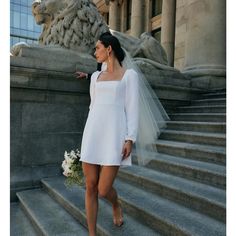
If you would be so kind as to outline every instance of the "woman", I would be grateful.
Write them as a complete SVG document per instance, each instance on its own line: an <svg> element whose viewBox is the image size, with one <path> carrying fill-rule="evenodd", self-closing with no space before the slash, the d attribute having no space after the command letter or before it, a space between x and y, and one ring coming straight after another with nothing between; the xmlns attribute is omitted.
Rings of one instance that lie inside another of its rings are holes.
<svg viewBox="0 0 236 236"><path fill-rule="evenodd" d="M120 227L123 223L122 209L118 200L117 193L113 186L113 184L120 166L123 165L131 165L131 153L133 144L136 140L138 127L138 98L139 94L138 77L137 73L132 69L125 69L122 65L125 55L117 38L112 35L102 34L96 44L95 57L99 63L106 63L108 68L104 71L98 71L94 73L91 78L90 89L90 96L91 98L90 109L83 135L81 149L81 160L83 163L83 169L86 181L86 192L85 203L88 227L90 236L96 235L96 225L98 206L98 196L105 198L112 203L113 213L113 223Z"/></svg>

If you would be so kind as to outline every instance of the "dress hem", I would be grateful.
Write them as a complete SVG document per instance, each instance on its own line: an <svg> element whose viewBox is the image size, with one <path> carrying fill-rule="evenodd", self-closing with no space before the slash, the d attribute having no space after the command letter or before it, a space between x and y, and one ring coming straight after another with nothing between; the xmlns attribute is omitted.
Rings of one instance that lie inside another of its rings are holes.
<svg viewBox="0 0 236 236"><path fill-rule="evenodd" d="M99 163L91 162L83 160L80 160L80 161L85 163L97 165L104 166L131 166L132 164L133 163L129 164L121 164L123 163L119 164L109 164Z"/></svg>

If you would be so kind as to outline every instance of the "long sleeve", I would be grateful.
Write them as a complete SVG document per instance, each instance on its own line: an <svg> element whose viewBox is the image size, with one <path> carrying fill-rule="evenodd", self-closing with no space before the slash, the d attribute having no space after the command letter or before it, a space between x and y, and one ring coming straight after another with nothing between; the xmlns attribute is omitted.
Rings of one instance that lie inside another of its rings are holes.
<svg viewBox="0 0 236 236"><path fill-rule="evenodd" d="M126 140L131 140L134 142L136 141L138 130L139 110L139 92L138 75L134 70L130 70L129 73L128 77L126 79L126 89L125 108L127 127L127 133L125 139Z"/></svg>
<svg viewBox="0 0 236 236"><path fill-rule="evenodd" d="M97 71L101 71L102 67L102 63L97 63ZM92 74L88 73L87 78L87 80L91 80Z"/></svg>
<svg viewBox="0 0 236 236"><path fill-rule="evenodd" d="M97 71L93 73L91 77L90 84L90 104L89 109L91 110L93 106L95 97L95 84L99 71Z"/></svg>

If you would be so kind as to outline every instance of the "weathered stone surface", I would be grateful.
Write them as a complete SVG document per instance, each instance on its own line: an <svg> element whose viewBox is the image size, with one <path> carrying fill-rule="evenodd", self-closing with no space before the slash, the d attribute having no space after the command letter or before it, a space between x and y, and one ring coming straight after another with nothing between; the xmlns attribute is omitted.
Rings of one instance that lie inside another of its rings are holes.
<svg viewBox="0 0 236 236"><path fill-rule="evenodd" d="M10 215L11 219L10 226L10 235L14 236L19 235L24 235L37 236L37 234L35 231L35 230L30 222L30 221L24 213L22 209L20 208L19 203L11 203L10 208Z"/></svg>
<svg viewBox="0 0 236 236"><path fill-rule="evenodd" d="M64 151L72 149L80 148L80 144L82 135L81 133L71 133L45 133L41 134L39 133L24 135L22 139L20 144L23 145L22 152L19 156L21 159L21 165L26 166L49 164L61 163L64 158ZM14 160L17 159L13 157Z"/></svg>
<svg viewBox="0 0 236 236"><path fill-rule="evenodd" d="M70 104L51 104L29 103L24 103L22 110L22 131L25 133L38 132L42 133L43 132L78 132L82 130L85 117L84 112L86 108L83 106L74 105Z"/></svg>
<svg viewBox="0 0 236 236"><path fill-rule="evenodd" d="M226 1L197 0L193 0L188 2L186 10L187 19L187 26L188 30L186 36L185 63L184 71L192 76L193 80L193 86L200 88L206 87L210 89L222 88L226 88L226 79L223 74L227 73L226 72ZM220 68L222 74L219 78L218 74ZM202 76L201 74L205 74L207 76Z"/></svg>
<svg viewBox="0 0 236 236"><path fill-rule="evenodd" d="M54 71L12 66L11 69L11 161L11 199L15 201L15 192L21 190L39 186L39 182L41 178L60 174L60 166L64 158L64 151L80 148L82 134L88 112L88 106L90 101L88 93L89 89L89 85L88 81L78 81L72 73Z"/></svg>
<svg viewBox="0 0 236 236"><path fill-rule="evenodd" d="M175 40L175 31L176 11L176 0L164 0L162 4L162 10L161 23L162 27L161 34L161 42L167 54L168 61L168 65L173 66L174 66L174 60Z"/></svg>
<svg viewBox="0 0 236 236"><path fill-rule="evenodd" d="M65 0L44 0L42 1L35 1L32 5L32 12L37 24L43 24L43 31L39 39L40 44L45 45L58 45L64 48L69 48L83 52L92 53L93 51L94 43L98 38L101 33L108 31L108 27L105 22L103 18L99 13L95 5L92 1L72 0L69 1Z"/></svg>
<svg viewBox="0 0 236 236"><path fill-rule="evenodd" d="M22 111L22 103L13 103L15 104L11 104L10 111L10 115L11 131L11 135L15 137L21 137L22 129L22 115L21 117Z"/></svg>
<svg viewBox="0 0 236 236"><path fill-rule="evenodd" d="M19 133L17 137L11 130L11 132L10 149L10 165L13 166L22 166L22 157L24 149L24 145L22 136L19 135ZM12 130L12 128L10 129Z"/></svg>
<svg viewBox="0 0 236 236"><path fill-rule="evenodd" d="M17 194L21 201L21 205L24 210L30 219L36 229L37 229L38 235L57 235L63 236L67 235L74 236L79 235L84 236L87 234L87 230L74 219L69 213L69 212L64 209L57 203L47 194L41 190L30 190L32 191L27 191Z"/></svg>
<svg viewBox="0 0 236 236"><path fill-rule="evenodd" d="M78 53L82 55L83 54L93 55L95 44L101 34L110 30L109 29L96 7L91 1L87 0L56 0L45 0L41 1L35 1L32 5L32 11L37 24L43 24L43 30L39 40L41 46L27 45L24 42L21 46L19 43L12 47L11 52L13 56L30 57L35 59L34 50L27 50L33 47L36 51L39 48L43 50L37 52L40 57L45 57L47 62L48 56L53 61L49 64L53 64L54 59L58 60L63 59L68 62L62 52L61 57L56 54L56 51L63 51L63 49L71 49L64 53L66 54L70 53L74 54ZM165 51L159 42L148 33L144 33L138 38L134 37L115 31L111 32L120 40L122 46L129 52L132 57L143 57L165 65L167 64L167 57ZM36 62L34 61L28 62L32 64L41 68L46 61ZM70 70L74 67L72 62L72 66L64 64L65 69ZM73 63L77 59L72 55ZM58 69L61 67L58 64ZM25 50L21 51L23 47ZM44 54L46 53L46 58Z"/></svg>
<svg viewBox="0 0 236 236"><path fill-rule="evenodd" d="M191 78L191 86L197 88L204 88L209 90L214 89L220 89L225 88L226 82L226 70L225 66L209 65L206 65L202 66L194 66L187 69L183 72L184 75L192 77Z"/></svg>

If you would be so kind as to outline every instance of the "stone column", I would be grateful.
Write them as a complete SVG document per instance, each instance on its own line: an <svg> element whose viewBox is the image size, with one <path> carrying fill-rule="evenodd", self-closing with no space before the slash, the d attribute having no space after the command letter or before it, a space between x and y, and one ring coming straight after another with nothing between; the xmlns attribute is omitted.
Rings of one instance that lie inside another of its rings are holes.
<svg viewBox="0 0 236 236"><path fill-rule="evenodd" d="M174 59L175 39L175 26L176 6L176 0L165 0L163 1L162 10L162 14L161 33L161 43L167 54L168 61L168 65L173 66L174 66Z"/></svg>
<svg viewBox="0 0 236 236"><path fill-rule="evenodd" d="M183 72L190 75L192 79L192 83L193 87L206 88L210 89L219 88L226 88L226 83L225 79L226 75L226 0L192 0L188 2L187 11L187 32L185 54L185 67Z"/></svg>
<svg viewBox="0 0 236 236"><path fill-rule="evenodd" d="M138 37L143 33L143 14L144 14L142 10L143 10L143 7L142 2L144 1L138 0L132 0L131 20L131 36Z"/></svg>
<svg viewBox="0 0 236 236"><path fill-rule="evenodd" d="M119 27L119 11L118 0L112 0L114 1L110 1L109 6L109 27L113 30L119 31L120 30Z"/></svg>

